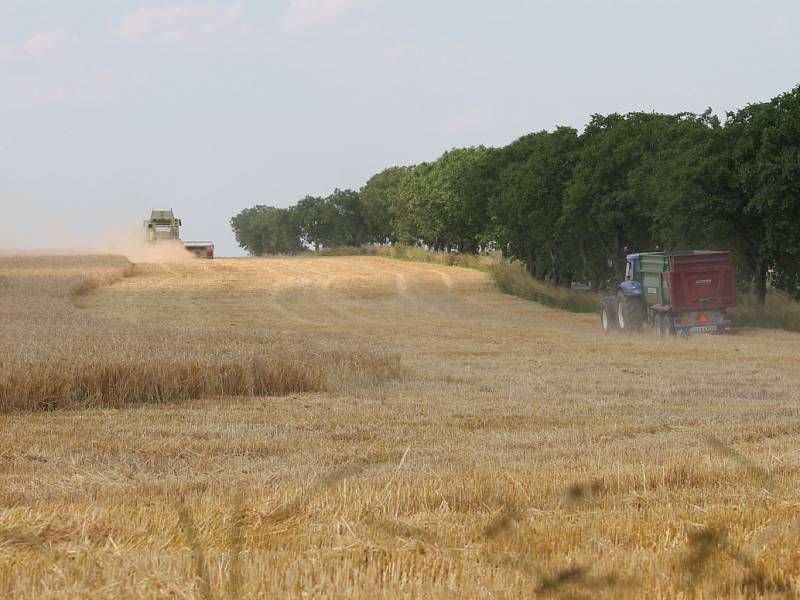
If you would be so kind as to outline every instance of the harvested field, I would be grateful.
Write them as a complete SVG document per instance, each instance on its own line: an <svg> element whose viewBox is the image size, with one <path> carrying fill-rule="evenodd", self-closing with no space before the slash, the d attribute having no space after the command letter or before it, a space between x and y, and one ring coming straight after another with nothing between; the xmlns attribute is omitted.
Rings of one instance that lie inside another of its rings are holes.
<svg viewBox="0 0 800 600"><path fill-rule="evenodd" d="M25 366L47 364L46 382L56 373L82 374L86 365L151 365L166 381L178 365L200 365L185 381L201 380L220 365L251 364L256 356L286 356L289 364L313 365L323 385L309 389L240 389L230 397L212 386L168 399L88 394L56 411L6 392L0 430L0 597L435 597L738 597L798 595L798 475L800 471L800 334L749 329L732 336L657 341L647 334L603 337L596 317L554 310L494 291L485 272L361 256L351 257L223 260L136 265L129 277L73 297L70 292L87 269L127 269L113 258L62 259L42 273L16 257L0 257L0 317L6 334L0 344L2 369L22 375Z"/></svg>

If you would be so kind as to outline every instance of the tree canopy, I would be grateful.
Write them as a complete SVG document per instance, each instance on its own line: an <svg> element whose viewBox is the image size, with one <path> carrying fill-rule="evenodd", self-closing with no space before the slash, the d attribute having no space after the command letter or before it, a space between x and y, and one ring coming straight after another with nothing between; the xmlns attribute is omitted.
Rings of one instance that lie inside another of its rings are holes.
<svg viewBox="0 0 800 600"><path fill-rule="evenodd" d="M252 254L291 254L307 248L401 243L419 245L438 251L480 252L497 249L507 256L522 261L533 276L563 285L580 278L596 287L609 277L609 260L623 257L626 249L646 251L660 245L673 249L730 249L734 254L740 282L750 284L762 303L769 283L800 298L800 86L768 102L751 104L720 119L711 112L667 114L639 112L592 116L582 134L569 126L528 134L501 148L474 147L449 149L433 162L391 167L373 175L359 191L335 189L328 197L306 196L289 208L258 206L241 211L231 222L239 244Z"/></svg>

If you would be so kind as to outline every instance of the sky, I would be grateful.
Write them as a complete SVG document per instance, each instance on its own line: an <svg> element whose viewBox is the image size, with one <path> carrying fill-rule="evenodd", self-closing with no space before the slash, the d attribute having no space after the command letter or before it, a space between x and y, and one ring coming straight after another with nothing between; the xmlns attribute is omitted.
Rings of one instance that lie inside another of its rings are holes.
<svg viewBox="0 0 800 600"><path fill-rule="evenodd" d="M241 255L228 223L232 215L255 204L288 206L307 194L326 195L336 188L360 188L371 175L389 166L432 160L449 148L475 145L502 146L529 132L568 125L581 129L592 114L641 110L667 112L715 110L718 114L773 97L800 84L800 3L795 0L482 0L235 0L231 1L39 0L0 0L0 248L81 248L137 230L152 209L173 208L183 222L182 238L215 241L219 255Z"/></svg>

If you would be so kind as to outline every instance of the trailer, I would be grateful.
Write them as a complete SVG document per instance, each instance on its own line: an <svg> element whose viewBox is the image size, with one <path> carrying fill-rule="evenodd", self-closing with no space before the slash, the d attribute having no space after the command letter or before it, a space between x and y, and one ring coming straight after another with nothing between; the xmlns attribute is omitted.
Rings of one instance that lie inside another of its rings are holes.
<svg viewBox="0 0 800 600"><path fill-rule="evenodd" d="M641 330L646 324L651 325L657 336L686 335L697 333L731 333L732 325L728 310L736 305L736 283L730 253L726 251L690 251L686 252L653 252L628 254L624 279L619 283L614 294L606 297L601 306L601 325L606 332L616 329L627 331Z"/></svg>
<svg viewBox="0 0 800 600"><path fill-rule="evenodd" d="M212 242L204 241L187 241L183 242L185 249L199 258L208 259L214 259L214 245Z"/></svg>

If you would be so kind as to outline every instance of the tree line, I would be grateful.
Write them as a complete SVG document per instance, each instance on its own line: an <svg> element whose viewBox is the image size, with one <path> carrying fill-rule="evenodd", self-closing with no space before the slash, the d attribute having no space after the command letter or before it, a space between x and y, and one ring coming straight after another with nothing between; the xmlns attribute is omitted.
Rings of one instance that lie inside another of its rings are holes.
<svg viewBox="0 0 800 600"><path fill-rule="evenodd" d="M359 191L337 189L327 197L307 196L286 209L260 205L244 210L230 220L238 243L251 254L292 254L311 248L404 243L441 251L476 253L500 249L504 256L523 262L533 277L564 286L575 280L588 281L596 288L610 278L609 263L630 251L655 249L727 249L733 252L740 282L749 285L762 303L769 283L800 298L800 86L769 101L752 104L727 114L723 121L711 112L667 114L639 112L592 116L582 134L570 126L528 134L501 148L474 147L451 149L432 162L388 168L372 176Z"/></svg>

